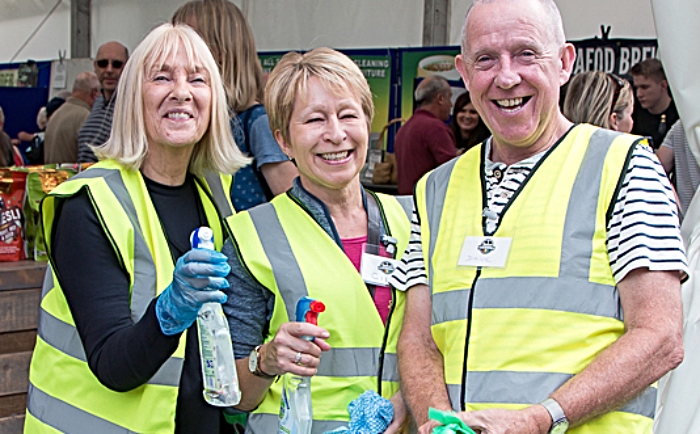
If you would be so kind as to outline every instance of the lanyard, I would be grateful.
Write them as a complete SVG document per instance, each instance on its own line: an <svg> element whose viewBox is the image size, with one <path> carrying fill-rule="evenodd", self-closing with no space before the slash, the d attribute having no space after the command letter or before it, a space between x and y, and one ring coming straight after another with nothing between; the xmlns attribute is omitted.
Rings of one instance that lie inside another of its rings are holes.
<svg viewBox="0 0 700 434"><path fill-rule="evenodd" d="M367 235L366 252L371 254L378 255L380 254L380 219L381 221L380 211L376 199L373 195L368 193L366 194L368 226ZM373 300L374 298L376 285L366 284L367 288Z"/></svg>

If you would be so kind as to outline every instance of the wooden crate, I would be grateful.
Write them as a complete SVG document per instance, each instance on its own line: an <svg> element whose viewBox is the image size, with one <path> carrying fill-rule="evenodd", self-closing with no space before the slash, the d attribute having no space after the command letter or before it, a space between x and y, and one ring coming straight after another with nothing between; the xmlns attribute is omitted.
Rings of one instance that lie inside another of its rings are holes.
<svg viewBox="0 0 700 434"><path fill-rule="evenodd" d="M19 262L0 262L0 434L22 434L28 384L29 363L35 342L42 282L44 278L46 262L21 261Z"/></svg>

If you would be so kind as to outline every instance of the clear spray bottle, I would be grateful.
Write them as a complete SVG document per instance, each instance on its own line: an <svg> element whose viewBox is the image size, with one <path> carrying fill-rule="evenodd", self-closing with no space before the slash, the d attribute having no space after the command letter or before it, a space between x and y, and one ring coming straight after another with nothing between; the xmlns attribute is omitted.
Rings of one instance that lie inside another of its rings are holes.
<svg viewBox="0 0 700 434"><path fill-rule="evenodd" d="M203 398L211 405L219 407L226 407L238 404L241 398L229 326L220 303L213 302L204 304L199 311L197 321L199 336L199 346L204 384ZM213 232L209 227L200 227L191 233L191 242L192 248L214 249Z"/></svg>
<svg viewBox="0 0 700 434"><path fill-rule="evenodd" d="M288 373L284 375L282 396L280 406L278 434L310 434L313 420L311 390L311 378ZM321 302L305 296L298 301L296 308L296 322L307 322L317 326L318 314L325 311L325 305ZM304 336L301 338L312 341L314 337Z"/></svg>

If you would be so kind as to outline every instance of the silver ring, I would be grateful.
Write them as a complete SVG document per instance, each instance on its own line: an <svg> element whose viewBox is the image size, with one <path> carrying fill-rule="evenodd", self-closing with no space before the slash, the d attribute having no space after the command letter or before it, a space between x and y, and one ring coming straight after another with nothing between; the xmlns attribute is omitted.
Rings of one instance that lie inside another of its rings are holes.
<svg viewBox="0 0 700 434"><path fill-rule="evenodd" d="M297 352L295 359L295 364L299 364L302 356L302 354L301 352Z"/></svg>

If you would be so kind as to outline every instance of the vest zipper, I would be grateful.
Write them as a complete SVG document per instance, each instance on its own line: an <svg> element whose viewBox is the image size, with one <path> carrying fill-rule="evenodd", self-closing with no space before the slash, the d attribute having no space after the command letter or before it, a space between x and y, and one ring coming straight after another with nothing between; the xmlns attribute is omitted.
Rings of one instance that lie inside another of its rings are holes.
<svg viewBox="0 0 700 434"><path fill-rule="evenodd" d="M381 397L382 393L382 384L384 364L385 353L391 321L395 309L396 299L395 289L393 287L389 286L391 290L392 298L390 307L385 326L384 337L383 335L382 345L380 349L379 362L377 381L378 381L377 388L377 392ZM383 227L384 227L386 235L391 236L390 224L388 224L382 203L374 192L368 191L374 198L379 209ZM392 256L394 259L398 253L396 250Z"/></svg>
<svg viewBox="0 0 700 434"><path fill-rule="evenodd" d="M395 310L396 300L396 291L393 287L389 287L391 288L392 300L390 309L388 314L381 348L380 347L378 378L377 390L380 397L382 393L382 384L384 364L385 351L387 345L391 322L392 317Z"/></svg>
<svg viewBox="0 0 700 434"><path fill-rule="evenodd" d="M477 271L470 290L468 302L467 321L467 326L464 350L463 365L463 374L460 395L460 411L466 411L466 405L465 405L467 396L466 389L467 391L468 371L467 367L469 351L469 345L472 326L472 312L475 289L476 283L480 276L482 268L478 267Z"/></svg>

